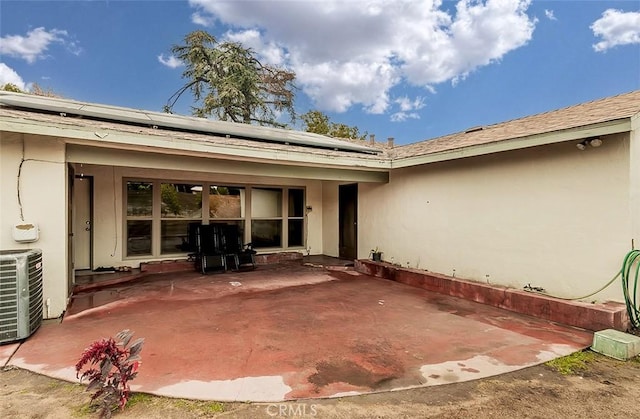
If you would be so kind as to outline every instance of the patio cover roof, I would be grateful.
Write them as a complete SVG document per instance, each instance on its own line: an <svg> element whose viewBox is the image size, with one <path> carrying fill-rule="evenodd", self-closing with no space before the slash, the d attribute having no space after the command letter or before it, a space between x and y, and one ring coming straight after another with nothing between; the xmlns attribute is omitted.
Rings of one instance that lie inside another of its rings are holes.
<svg viewBox="0 0 640 419"><path fill-rule="evenodd" d="M337 139L311 133L219 121L80 102L56 98L40 97L0 91L0 121L6 131L56 136L65 139L68 144L126 150L222 159L312 167L339 168L362 171L386 172L392 169L543 145L623 132L631 130L631 118L640 113L640 90L509 121L470 129L460 132L403 146L389 147L378 143L374 145L358 140Z"/></svg>
<svg viewBox="0 0 640 419"><path fill-rule="evenodd" d="M94 150L92 158L106 158L109 152L119 158L124 155L142 157L149 163L153 156L164 157L211 159L246 162L253 164L303 167L318 170L325 169L322 175L315 173L305 177L368 181L387 181L389 163L384 150L311 133L210 120L65 100L56 98L40 97L0 91L0 120L2 131L45 136L63 139L67 145L69 162L82 162L77 158L85 158ZM327 176L327 169L342 169L343 175ZM363 175L356 179L352 176L356 171Z"/></svg>
<svg viewBox="0 0 640 419"><path fill-rule="evenodd" d="M244 124L156 112L98 104L87 103L70 100L9 92L0 92L0 104L11 106L24 109L54 113L65 116L70 116L130 124L136 126L151 127L155 129L161 129L208 134L230 138L244 139L277 143L287 145L291 144L333 150L358 152L372 154L380 153L379 149L358 144L344 141L313 133L268 127L260 127Z"/></svg>

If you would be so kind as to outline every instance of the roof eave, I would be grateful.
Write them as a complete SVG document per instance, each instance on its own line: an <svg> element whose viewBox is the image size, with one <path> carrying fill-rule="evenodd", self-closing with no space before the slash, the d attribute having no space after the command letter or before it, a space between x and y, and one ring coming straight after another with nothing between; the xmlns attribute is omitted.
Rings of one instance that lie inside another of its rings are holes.
<svg viewBox="0 0 640 419"><path fill-rule="evenodd" d="M202 134L271 142L323 148L331 150L352 151L370 154L378 154L380 150L360 144L346 142L323 135L295 130L246 124L215 120L190 116L176 115L152 111L135 109L95 103L82 102L54 97L46 97L14 92L0 91L0 105L31 111L77 116L83 118L135 125L144 127L149 126L165 129L172 129L188 132L194 132Z"/></svg>
<svg viewBox="0 0 640 419"><path fill-rule="evenodd" d="M480 156L490 154L564 142L599 136L631 131L631 118L623 118L605 122L556 131L543 133L481 144L426 154L395 159L391 163L391 168L396 169L469 157Z"/></svg>
<svg viewBox="0 0 640 419"><path fill-rule="evenodd" d="M389 170L391 161L382 156L376 159L347 156L333 157L335 156L311 153L298 150L270 149L255 147L245 147L237 145L214 143L203 140L184 139L176 138L169 132L167 136L123 132L111 129L104 129L98 130L60 124L53 124L40 121L22 120L5 116L0 116L0 121L3 131L13 132L59 138L70 144L76 144L132 150L161 152L214 158L231 159L239 161L267 162L271 161L280 164L304 165L328 167L348 167L353 169L370 170Z"/></svg>

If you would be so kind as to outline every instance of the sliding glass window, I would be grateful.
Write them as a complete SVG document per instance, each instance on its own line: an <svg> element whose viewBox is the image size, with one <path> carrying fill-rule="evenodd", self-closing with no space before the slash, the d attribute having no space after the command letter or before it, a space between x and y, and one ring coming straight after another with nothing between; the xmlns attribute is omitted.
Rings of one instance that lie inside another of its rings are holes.
<svg viewBox="0 0 640 419"><path fill-rule="evenodd" d="M304 189L288 189L288 217L287 221L288 227L288 247L302 247L305 245L304 236L304 214L305 210Z"/></svg>
<svg viewBox="0 0 640 419"><path fill-rule="evenodd" d="M272 247L279 248L283 246L282 240L283 222L282 201L283 193L282 189L270 188L251 188L251 243L256 248L267 248Z"/></svg>
<svg viewBox="0 0 640 419"><path fill-rule="evenodd" d="M127 184L126 194L127 198L126 243L126 256L133 256L152 255L152 249L153 198L153 184L150 182L139 182L129 181Z"/></svg>
<svg viewBox="0 0 640 419"><path fill-rule="evenodd" d="M161 254L183 253L187 239L189 228L189 224L195 222L202 223L202 184L172 183L161 183L161 202L160 209L161 213L160 234L160 244Z"/></svg>
<svg viewBox="0 0 640 419"><path fill-rule="evenodd" d="M209 224L227 224L236 225L241 235L244 235L246 210L246 191L244 187L212 185L209 188Z"/></svg>
<svg viewBox="0 0 640 419"><path fill-rule="evenodd" d="M304 188L234 186L226 184L177 182L156 180L150 181L133 179L125 181L126 217L125 223L126 257L154 257L188 253L193 248L189 234L191 224L219 223L236 225L246 241L250 241L256 249L283 249L304 247L306 234L305 215L305 192Z"/></svg>

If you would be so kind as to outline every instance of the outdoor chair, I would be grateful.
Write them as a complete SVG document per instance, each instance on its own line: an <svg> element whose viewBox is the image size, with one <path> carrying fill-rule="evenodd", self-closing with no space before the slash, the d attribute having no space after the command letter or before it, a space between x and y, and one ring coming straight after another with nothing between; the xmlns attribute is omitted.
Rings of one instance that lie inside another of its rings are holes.
<svg viewBox="0 0 640 419"><path fill-rule="evenodd" d="M227 265L230 269L237 270L246 268L251 269L256 269L255 255L257 252L252 247L251 243L243 244L243 234L237 225L232 224L221 225L224 248L224 252L226 255Z"/></svg>
<svg viewBox="0 0 640 419"><path fill-rule="evenodd" d="M198 229L201 224L200 222L193 222L188 224L187 229L187 235L182 239L182 243L178 247L181 251L188 252L188 261L194 261L198 252Z"/></svg>
<svg viewBox="0 0 640 419"><path fill-rule="evenodd" d="M220 226L215 225L198 225L196 229L197 246L196 259L195 265L197 270L204 274L215 272L224 272L227 268L225 253L223 251L223 245Z"/></svg>

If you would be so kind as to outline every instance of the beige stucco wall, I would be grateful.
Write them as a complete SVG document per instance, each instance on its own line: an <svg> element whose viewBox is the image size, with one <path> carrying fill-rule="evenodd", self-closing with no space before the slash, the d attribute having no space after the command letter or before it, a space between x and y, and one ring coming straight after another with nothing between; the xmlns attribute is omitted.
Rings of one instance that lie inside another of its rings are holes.
<svg viewBox="0 0 640 419"><path fill-rule="evenodd" d="M640 156L639 120L636 116L632 121L636 131L631 142L628 134L606 137L602 147L579 152L573 142L391 171L390 183L359 183L359 257L366 258L371 248L379 247L384 253L385 260L455 276L520 288L529 283L561 296L581 295L596 289L615 274L633 238L638 248L640 243ZM45 316L53 318L63 313L67 302L68 243L65 144L59 139L0 132L0 184L3 192L0 204L0 249L41 248L44 256L44 280ZM305 187L306 191L307 219L307 248L311 253L338 256L338 181L309 180L296 175L296 168L283 166L278 169L279 176L217 173L216 161L206 169L182 170L121 167L114 165L75 163L77 172L94 177L94 266L136 265L140 262L153 259L125 259L122 252L123 222L122 178L212 182L221 184ZM25 220L40 224L40 239L37 243L18 244L11 237L12 226L21 219L16 192L17 174L24 145L24 161L21 178L21 196ZM622 299L618 283L593 299ZM242 164L226 161L224 170L235 164L239 174L243 171Z"/></svg>
<svg viewBox="0 0 640 419"><path fill-rule="evenodd" d="M0 249L19 249L40 248L43 253L43 284L44 312L45 318L54 318L60 316L66 308L68 295L67 278L67 195L66 186L67 170L65 162L65 147L63 142L53 139L12 133L0 132L0 169L2 197L0 207ZM17 197L17 177L24 147L24 161L20 178L20 195L25 222L38 223L40 231L38 241L31 243L18 243L13 240L12 233L13 226L20 221L20 208Z"/></svg>
<svg viewBox="0 0 640 419"><path fill-rule="evenodd" d="M567 297L577 297L597 289L616 274L630 245L631 237L629 138L628 134L605 137L602 147L580 151L570 142L392 171L389 184L360 184L359 205L359 257L366 258L371 248L379 247L385 260L403 265L468 279L520 288L527 284L544 288L551 294ZM622 300L621 287L618 283L589 300Z"/></svg>
<svg viewBox="0 0 640 419"><path fill-rule="evenodd" d="M339 255L339 187L340 183L335 181L326 181L322 183L322 226L323 248L324 254L329 256L338 257Z"/></svg>
<svg viewBox="0 0 640 419"><path fill-rule="evenodd" d="M138 266L140 262L164 259L147 257L137 258L125 258L122 250L124 231L122 219L123 209L123 179L169 180L191 182L211 182L220 184L289 187L304 187L306 191L306 205L313 208L307 215L307 248L311 248L311 254L322 254L322 219L322 186L321 181L290 178L225 174L152 169L148 169L82 164L76 164L76 170L94 178L94 255L93 263L95 268L99 266Z"/></svg>

